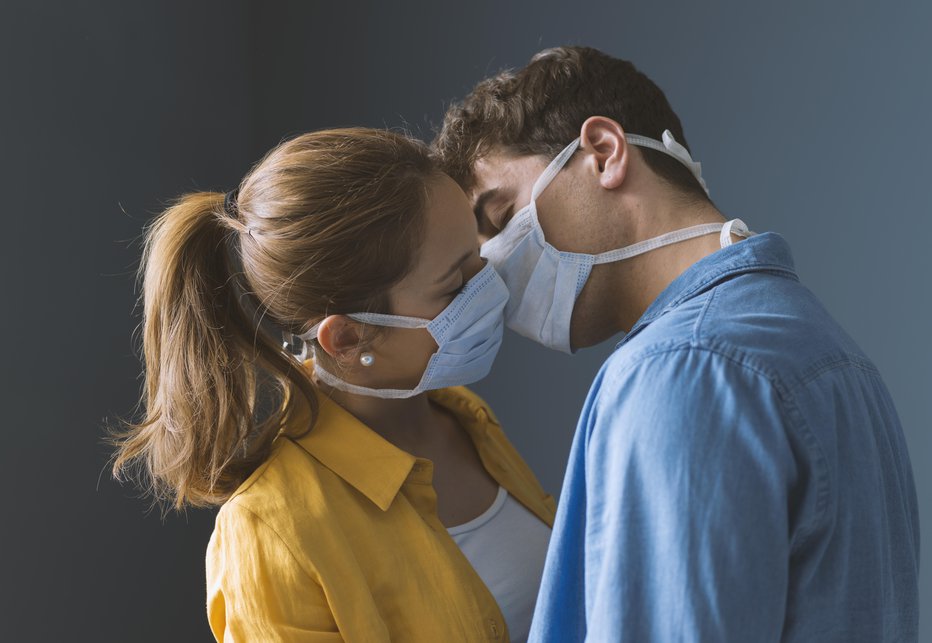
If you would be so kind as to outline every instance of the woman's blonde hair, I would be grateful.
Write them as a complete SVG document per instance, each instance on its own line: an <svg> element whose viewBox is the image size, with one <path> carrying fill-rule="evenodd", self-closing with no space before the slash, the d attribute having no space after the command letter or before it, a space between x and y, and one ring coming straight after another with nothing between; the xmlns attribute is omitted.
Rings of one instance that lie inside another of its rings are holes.
<svg viewBox="0 0 932 643"><path fill-rule="evenodd" d="M428 184L437 172L423 143L390 131L355 128L311 132L283 143L267 154L242 180L233 214L225 210L222 193L202 192L183 196L147 226L141 267L143 311L142 336L145 382L141 403L145 417L110 430L110 443L116 448L113 469L115 478L134 477L155 499L179 508L221 504L268 456L279 430L299 436L312 428L290 426L298 403L306 403L316 418L317 404L312 379L269 327L297 335L329 314L370 311L391 313L386 292L409 271L421 240Z"/></svg>

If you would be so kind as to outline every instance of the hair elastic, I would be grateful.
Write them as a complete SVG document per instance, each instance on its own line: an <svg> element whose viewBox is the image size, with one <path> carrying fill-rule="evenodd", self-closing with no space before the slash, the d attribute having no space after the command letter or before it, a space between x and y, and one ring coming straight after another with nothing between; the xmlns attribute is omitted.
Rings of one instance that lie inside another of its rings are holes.
<svg viewBox="0 0 932 643"><path fill-rule="evenodd" d="M231 216L236 216L237 212L237 206L238 188L225 193L223 207L225 212Z"/></svg>
<svg viewBox="0 0 932 643"><path fill-rule="evenodd" d="M224 196L223 210L230 218L237 218L238 214L238 188L227 192ZM253 227L247 225L246 230L251 237L256 238L257 236Z"/></svg>

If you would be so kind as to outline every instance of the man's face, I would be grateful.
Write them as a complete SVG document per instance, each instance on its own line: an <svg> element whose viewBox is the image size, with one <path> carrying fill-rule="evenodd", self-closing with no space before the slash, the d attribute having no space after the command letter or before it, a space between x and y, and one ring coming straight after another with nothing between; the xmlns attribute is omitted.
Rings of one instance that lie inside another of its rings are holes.
<svg viewBox="0 0 932 643"><path fill-rule="evenodd" d="M480 243L483 243L498 234L516 212L530 203L532 186L549 162L540 156L512 156L496 150L478 160L474 167L474 187L468 192L477 219Z"/></svg>
<svg viewBox="0 0 932 643"><path fill-rule="evenodd" d="M515 214L530 203L533 186L552 159L541 155L520 156L494 150L476 162L474 169L475 184L469 194L479 226L480 243L498 234ZM585 186L571 177L580 169L578 159L575 155L537 199L538 219L547 242L560 250L576 252L588 252L586 245L587 230L579 228L579 222L583 218L586 200L581 192Z"/></svg>
<svg viewBox="0 0 932 643"><path fill-rule="evenodd" d="M561 251L589 253L597 253L616 248L615 229L605 230L598 205L601 190L593 173L585 171L586 155L578 150L537 199L537 213L546 241ZM468 194L477 218L480 243L484 242L498 234L515 214L530 203L532 187L552 159L541 155L517 156L498 149L494 149L477 161L473 169L474 183Z"/></svg>
<svg viewBox="0 0 932 643"><path fill-rule="evenodd" d="M606 191L599 187L597 175L586 166L595 162L590 155L578 151L537 198L538 219L547 243L562 251L597 254L621 246L618 223L605 216L604 200ZM474 184L468 194L477 218L480 244L498 234L515 214L529 204L533 186L552 159L544 156L518 156L494 149L478 161L473 168ZM597 287L593 288L593 282L599 282L602 275L597 265L574 305L571 322L570 343L574 349L602 341L611 334L599 317L591 314L598 306Z"/></svg>

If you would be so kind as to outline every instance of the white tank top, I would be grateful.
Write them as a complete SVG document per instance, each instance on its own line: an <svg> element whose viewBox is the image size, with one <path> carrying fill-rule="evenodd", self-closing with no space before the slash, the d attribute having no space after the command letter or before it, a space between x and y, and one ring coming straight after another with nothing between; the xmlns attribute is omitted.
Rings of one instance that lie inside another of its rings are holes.
<svg viewBox="0 0 932 643"><path fill-rule="evenodd" d="M506 621L512 643L523 643L527 641L532 616L541 580L543 567L551 531L547 525L513 498L500 486L495 500L489 509L471 521L448 529L451 536L495 597Z"/></svg>

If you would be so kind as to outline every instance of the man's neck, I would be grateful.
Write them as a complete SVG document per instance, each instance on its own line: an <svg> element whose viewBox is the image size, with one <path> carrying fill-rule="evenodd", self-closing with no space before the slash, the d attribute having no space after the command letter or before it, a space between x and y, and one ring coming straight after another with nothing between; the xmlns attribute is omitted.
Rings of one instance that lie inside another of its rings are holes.
<svg viewBox="0 0 932 643"><path fill-rule="evenodd" d="M680 276L697 262L721 249L719 233L698 237L660 248L632 259L624 281L629 284L628 292L617 312L619 329L629 331L663 291ZM707 221L703 223L718 223L718 221Z"/></svg>
<svg viewBox="0 0 932 643"><path fill-rule="evenodd" d="M677 278L698 261L721 249L719 234L709 234L659 248L622 261L595 266L585 291L581 294L579 303L583 310L574 313L573 325L574 329L574 346L592 346L622 331L628 332L656 298ZM642 224L633 230L628 245L677 230L708 223L724 223L725 217L711 204L702 204L645 217Z"/></svg>

